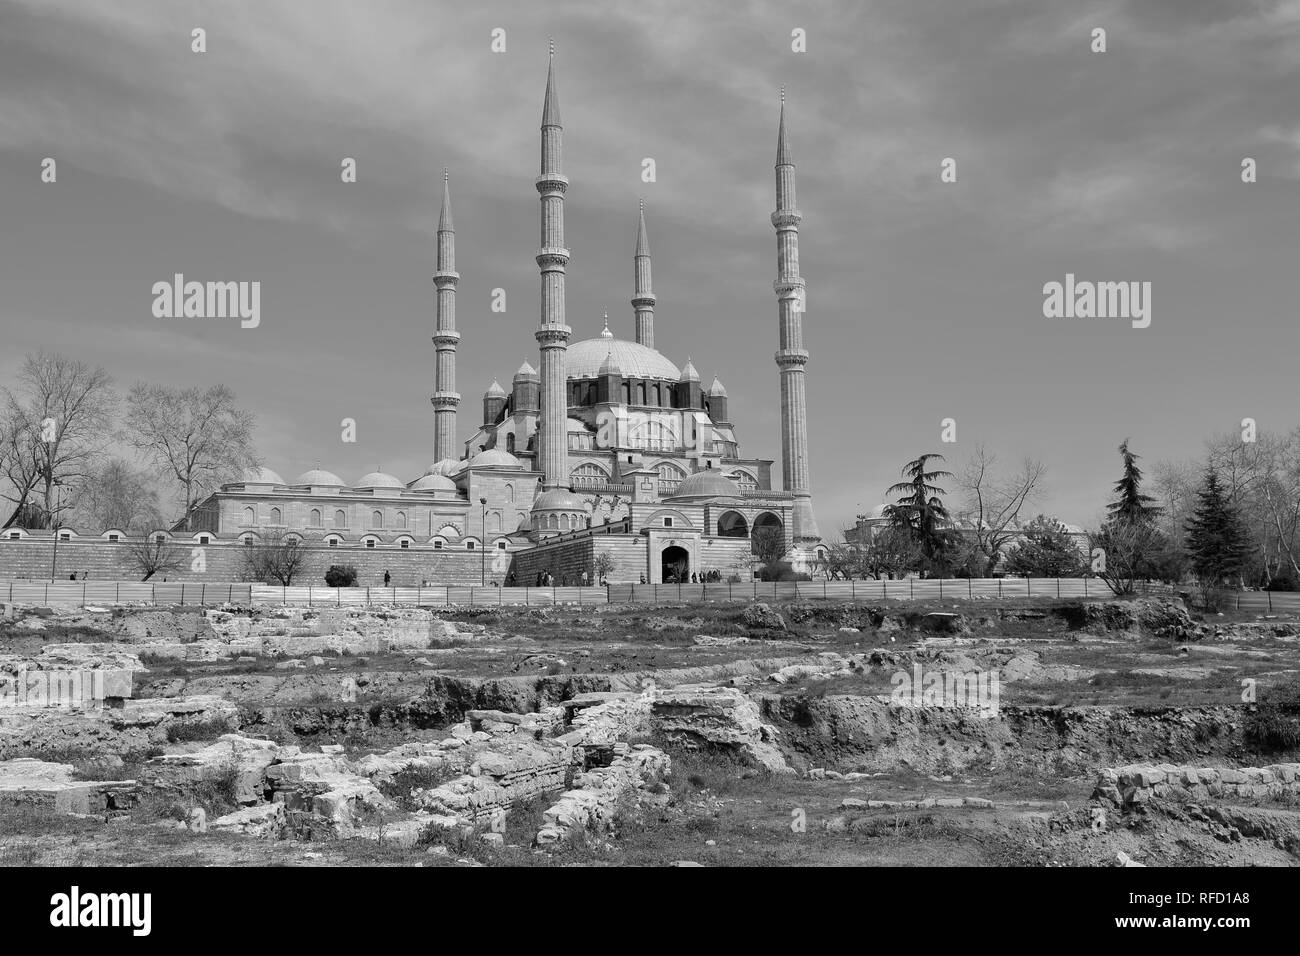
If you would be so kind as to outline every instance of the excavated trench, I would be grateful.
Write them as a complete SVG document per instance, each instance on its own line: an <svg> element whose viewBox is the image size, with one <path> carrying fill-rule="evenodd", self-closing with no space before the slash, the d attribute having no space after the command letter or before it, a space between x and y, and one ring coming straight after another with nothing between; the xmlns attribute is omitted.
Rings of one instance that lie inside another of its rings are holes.
<svg viewBox="0 0 1300 956"><path fill-rule="evenodd" d="M901 766L925 772L1021 769L1069 775L1136 761L1254 765L1296 760L1297 751L1263 746L1252 731L1254 711L1246 706L1194 707L1002 707L990 716L955 708L890 706L887 697L766 695L760 700L763 717L779 730L782 750L805 761L841 771L888 772ZM1300 721L1300 708L1290 708L1289 720Z"/></svg>

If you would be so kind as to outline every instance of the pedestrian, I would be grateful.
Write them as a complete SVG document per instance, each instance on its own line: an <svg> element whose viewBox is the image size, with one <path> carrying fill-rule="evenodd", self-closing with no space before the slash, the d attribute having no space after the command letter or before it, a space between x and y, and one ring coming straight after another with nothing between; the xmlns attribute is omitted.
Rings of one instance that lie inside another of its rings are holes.
<svg viewBox="0 0 1300 956"><path fill-rule="evenodd" d="M391 579L389 571L385 570L383 577L384 586L389 588Z"/></svg>

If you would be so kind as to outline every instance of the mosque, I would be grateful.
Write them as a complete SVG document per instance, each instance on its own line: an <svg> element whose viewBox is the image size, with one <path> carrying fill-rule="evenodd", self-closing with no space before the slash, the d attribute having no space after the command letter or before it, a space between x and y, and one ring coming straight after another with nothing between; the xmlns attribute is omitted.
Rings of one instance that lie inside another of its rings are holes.
<svg viewBox="0 0 1300 956"><path fill-rule="evenodd" d="M496 580L531 584L539 571L594 577L602 553L608 580L657 583L717 573L749 579L755 569L751 535L760 528L779 529L795 570L814 570L822 554L809 477L803 324L804 281L799 270L795 169L782 99L775 164L777 261L778 348L775 357L780 382L782 490L772 488L771 460L742 456L724 385L716 378L706 387L689 356L682 367L655 349L651 255L643 203L635 236L633 296L635 342L614 337L607 324L598 337L572 342L565 311L566 249L563 203L570 183L562 169L562 124L552 49L542 112L540 173L535 182L541 205L541 246L536 255L542 285L537 368L526 361L514 374L508 390L494 380L482 397L481 419L462 447L458 442L461 397L456 384L456 358L461 336L456 326L457 265L449 180L445 171L433 280L436 292L433 464L410 483L377 471L348 484L331 472L313 468L290 483L266 468L245 473L242 481L224 485L196 509L194 526L207 533L250 541L294 533L329 547L453 551L490 550Z"/></svg>

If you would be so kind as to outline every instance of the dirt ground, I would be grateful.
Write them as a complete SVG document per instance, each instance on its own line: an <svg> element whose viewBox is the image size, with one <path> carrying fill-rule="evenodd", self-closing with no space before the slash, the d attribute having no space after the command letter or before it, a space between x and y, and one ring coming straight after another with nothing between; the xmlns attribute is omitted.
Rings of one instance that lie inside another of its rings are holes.
<svg viewBox="0 0 1300 956"><path fill-rule="evenodd" d="M647 738L672 758L664 800L627 809L585 838L543 848L533 841L549 798L512 806L500 841L489 843L462 829L432 834L412 845L382 839L272 840L186 829L174 801L146 792L132 809L82 817L14 803L0 806L0 865L662 865L683 861L707 865L1114 866L1121 854L1145 865L1295 865L1300 859L1300 802L1287 795L1229 801L1233 825L1183 800L1110 810L1098 828L1093 793L1099 769L1138 763L1254 768L1296 761L1300 619L1249 614L1193 616L1194 631L1173 635L1081 624L1080 602L974 601L863 606L818 603L772 606L764 616L741 604L466 610L436 615L466 631L419 647L368 653L248 654L197 662L140 655L148 671L135 674L135 698L149 702L207 694L236 704L240 733L313 749L340 744L351 761L413 741L441 739L472 707L531 714L587 693L705 684L740 687L755 703L792 773L772 773L727 751ZM153 756L197 750L231 728L195 726L107 756L98 747L0 735L0 759L27 757L71 763L79 779L132 779ZM0 622L0 655L34 655L53 643L118 643L121 635L91 615L24 610L15 621ZM997 677L996 714L983 719L945 706L899 706L898 694L927 670ZM209 815L229 811L235 804L209 793Z"/></svg>

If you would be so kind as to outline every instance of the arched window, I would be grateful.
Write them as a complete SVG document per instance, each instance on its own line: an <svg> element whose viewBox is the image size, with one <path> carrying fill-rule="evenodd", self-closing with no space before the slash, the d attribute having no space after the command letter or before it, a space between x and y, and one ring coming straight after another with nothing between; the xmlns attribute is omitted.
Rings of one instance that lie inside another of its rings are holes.
<svg viewBox="0 0 1300 956"><path fill-rule="evenodd" d="M571 483L573 487L588 487L608 483L609 475L599 465L589 462L580 465L571 472Z"/></svg>
<svg viewBox="0 0 1300 956"><path fill-rule="evenodd" d="M371 526L374 528L383 528L383 516L382 512L378 510L373 510L371 517Z"/></svg>
<svg viewBox="0 0 1300 956"><path fill-rule="evenodd" d="M248 526L255 524L255 511L253 507L250 506L243 509L243 525Z"/></svg>
<svg viewBox="0 0 1300 956"><path fill-rule="evenodd" d="M515 451L516 443L515 435L513 432L506 435L506 448L507 452L513 454Z"/></svg>
<svg viewBox="0 0 1300 956"><path fill-rule="evenodd" d="M320 509L314 508L310 510L309 521L309 527L320 527L322 523L322 514Z"/></svg>
<svg viewBox="0 0 1300 956"><path fill-rule="evenodd" d="M638 382L636 385L636 404L641 405L646 405L646 386L644 382Z"/></svg>
<svg viewBox="0 0 1300 956"><path fill-rule="evenodd" d="M624 404L631 404L631 383L624 381L621 386L622 392L622 400Z"/></svg>
<svg viewBox="0 0 1300 956"><path fill-rule="evenodd" d="M512 483L507 482L504 489L506 501L508 503L514 503L515 499L515 491Z"/></svg>
<svg viewBox="0 0 1300 956"><path fill-rule="evenodd" d="M560 530L565 531L570 530L570 516L566 514L561 516L560 521Z"/></svg>
<svg viewBox="0 0 1300 956"><path fill-rule="evenodd" d="M749 472L742 470L738 470L726 476L737 484L742 491L754 491L758 489L757 479Z"/></svg>
<svg viewBox="0 0 1300 956"><path fill-rule="evenodd" d="M403 510L396 513L395 523L397 528L400 529L405 529L407 526L407 515Z"/></svg>
<svg viewBox="0 0 1300 956"><path fill-rule="evenodd" d="M748 524L743 515L735 511L727 511L718 518L718 535L722 537L736 537L743 538L748 536Z"/></svg>
<svg viewBox="0 0 1300 956"><path fill-rule="evenodd" d="M270 512L270 520L272 525L278 525L282 524L282 514L281 509L277 507L273 507Z"/></svg>
<svg viewBox="0 0 1300 956"><path fill-rule="evenodd" d="M660 495L667 495L676 491L681 482L686 476L685 471L671 462L662 462L656 467L659 475L658 488Z"/></svg>
<svg viewBox="0 0 1300 956"><path fill-rule="evenodd" d="M334 528L347 528L347 516L345 511L341 509L337 509L334 515Z"/></svg>
<svg viewBox="0 0 1300 956"><path fill-rule="evenodd" d="M661 387L659 383L654 383L651 388L651 404L657 406L661 406Z"/></svg>

